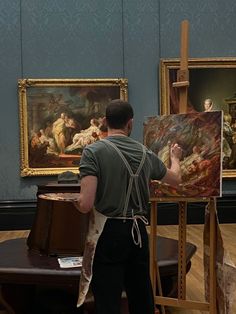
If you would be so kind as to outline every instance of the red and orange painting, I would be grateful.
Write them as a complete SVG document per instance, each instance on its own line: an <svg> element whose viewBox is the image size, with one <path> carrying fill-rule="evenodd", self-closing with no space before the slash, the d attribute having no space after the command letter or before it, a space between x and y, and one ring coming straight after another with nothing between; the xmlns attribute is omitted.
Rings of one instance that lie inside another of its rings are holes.
<svg viewBox="0 0 236 314"><path fill-rule="evenodd" d="M176 188L167 184L162 183L159 181L152 181L150 188L151 197L189 197L187 198L214 197L221 196L222 190L222 129L223 117L221 111L206 112L168 115L148 117L144 123L144 144L151 150L155 152L168 168L171 166L170 161L170 147L173 143L177 143L181 146L183 153L180 163L182 179L182 183Z"/></svg>

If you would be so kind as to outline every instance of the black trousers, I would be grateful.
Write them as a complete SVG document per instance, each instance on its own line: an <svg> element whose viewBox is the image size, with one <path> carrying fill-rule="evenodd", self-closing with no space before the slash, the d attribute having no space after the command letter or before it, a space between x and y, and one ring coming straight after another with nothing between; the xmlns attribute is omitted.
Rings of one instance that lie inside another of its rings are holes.
<svg viewBox="0 0 236 314"><path fill-rule="evenodd" d="M127 295L130 314L154 314L154 301L152 288L150 279L149 266L149 248L148 237L144 223L140 219L138 222L142 240L142 248L135 244L132 237L131 231L133 220L128 220L124 221L119 219L108 219L104 227L104 229L98 241L94 259L93 270L93 278L91 283L92 291L94 295L95 302L96 314L120 314L121 300L122 291L125 290Z"/></svg>

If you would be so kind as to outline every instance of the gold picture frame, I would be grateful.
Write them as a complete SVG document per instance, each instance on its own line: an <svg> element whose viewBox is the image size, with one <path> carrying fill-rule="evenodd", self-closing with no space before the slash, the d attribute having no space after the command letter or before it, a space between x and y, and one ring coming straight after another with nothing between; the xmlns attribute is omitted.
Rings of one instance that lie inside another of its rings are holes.
<svg viewBox="0 0 236 314"><path fill-rule="evenodd" d="M223 127L223 131L222 174L223 178L232 178L236 177L236 58L227 57L229 58L190 58L188 63L189 71L189 80L187 112L199 112L209 110L204 105L205 100L212 100L211 110L222 110L224 118ZM160 82L160 115L171 114L175 114L179 112L178 101L178 90L172 86L173 82L177 81L177 74L180 64L179 59L161 59L159 68Z"/></svg>
<svg viewBox="0 0 236 314"><path fill-rule="evenodd" d="M104 117L106 105L113 99L119 98L124 100L128 100L128 80L125 78L98 78L94 79L18 79L18 88L20 119L20 139L21 177L34 176L46 176L57 175L66 171L79 172L78 166L80 157L84 147L91 142L98 140L104 131L102 127L102 118Z"/></svg>

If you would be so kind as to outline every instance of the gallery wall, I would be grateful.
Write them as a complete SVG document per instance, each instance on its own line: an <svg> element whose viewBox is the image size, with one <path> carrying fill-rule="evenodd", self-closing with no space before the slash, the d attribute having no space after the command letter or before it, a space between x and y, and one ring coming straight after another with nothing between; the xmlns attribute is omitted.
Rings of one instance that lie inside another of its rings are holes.
<svg viewBox="0 0 236 314"><path fill-rule="evenodd" d="M37 185L57 178L54 177L20 177L20 147L19 114L17 88L17 79L22 78L107 78L126 77L129 82L129 101L133 104L135 111L135 124L133 135L135 139L142 141L142 124L146 116L157 115L160 107L159 98L159 64L160 58L175 58L179 56L180 24L183 19L188 19L190 24L190 41L189 45L190 57L236 57L235 27L236 1L230 0L225 2L218 0L177 0L73 0L1 0L0 5L0 74L1 82L0 87L1 105L0 142L0 201L32 200L36 198ZM233 194L236 187L236 179L223 179L223 192Z"/></svg>

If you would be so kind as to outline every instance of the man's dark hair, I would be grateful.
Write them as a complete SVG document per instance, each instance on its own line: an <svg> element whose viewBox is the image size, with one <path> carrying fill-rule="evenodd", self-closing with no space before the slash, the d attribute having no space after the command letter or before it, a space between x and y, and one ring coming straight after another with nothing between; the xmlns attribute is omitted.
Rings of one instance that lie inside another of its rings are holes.
<svg viewBox="0 0 236 314"><path fill-rule="evenodd" d="M108 127L115 129L120 129L124 128L128 121L133 118L133 110L131 105L127 102L119 99L116 99L111 101L108 105L106 109L106 119Z"/></svg>

